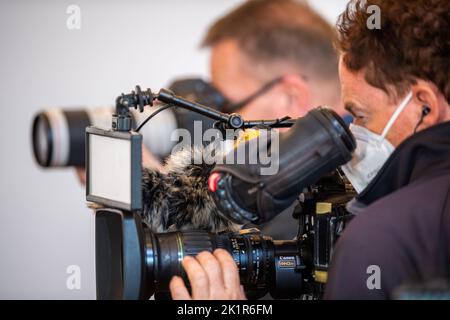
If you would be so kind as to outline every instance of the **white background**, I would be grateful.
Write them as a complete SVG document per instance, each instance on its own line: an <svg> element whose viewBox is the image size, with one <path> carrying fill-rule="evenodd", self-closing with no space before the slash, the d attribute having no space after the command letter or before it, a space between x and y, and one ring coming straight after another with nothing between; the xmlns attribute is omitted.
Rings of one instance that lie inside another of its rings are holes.
<svg viewBox="0 0 450 320"><path fill-rule="evenodd" d="M85 207L85 190L78 182L73 171L66 169L43 170L36 165L31 153L30 128L33 115L39 110L51 106L73 106L80 105L97 106L112 105L116 96L122 92L128 92L137 84L157 90L179 76L208 74L208 52L198 48L206 29L214 20L242 1L232 0L174 0L120 1L108 0L38 1L34 0L8 1L0 0L0 7L0 203L0 299L95 299L94 215ZM346 0L311 0L312 4L333 23L345 6ZM81 8L81 30L67 30L67 6L75 4ZM66 286L68 265L78 265L81 269L81 290L69 290Z"/></svg>

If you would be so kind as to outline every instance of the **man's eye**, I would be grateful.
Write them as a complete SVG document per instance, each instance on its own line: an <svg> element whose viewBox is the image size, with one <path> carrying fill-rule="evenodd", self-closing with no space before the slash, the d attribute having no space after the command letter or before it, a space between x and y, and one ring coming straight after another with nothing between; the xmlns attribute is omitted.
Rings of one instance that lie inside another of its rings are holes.
<svg viewBox="0 0 450 320"><path fill-rule="evenodd" d="M366 114L363 112L359 111L355 110L357 111L354 110L352 113L353 117L359 119L364 119L366 118Z"/></svg>
<svg viewBox="0 0 450 320"><path fill-rule="evenodd" d="M356 121L361 124L367 122L367 112L363 109L351 102L349 102L345 104L345 109L351 114L355 121Z"/></svg>
<svg viewBox="0 0 450 320"><path fill-rule="evenodd" d="M354 116L354 123L360 125L364 126L368 122L368 118L364 116Z"/></svg>

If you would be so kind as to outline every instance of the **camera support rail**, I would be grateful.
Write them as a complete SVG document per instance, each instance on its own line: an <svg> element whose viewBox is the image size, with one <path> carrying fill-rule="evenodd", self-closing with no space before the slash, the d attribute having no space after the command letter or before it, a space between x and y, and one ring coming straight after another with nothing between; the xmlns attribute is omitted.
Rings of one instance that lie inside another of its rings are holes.
<svg viewBox="0 0 450 320"><path fill-rule="evenodd" d="M116 110L113 116L112 129L116 131L130 131L132 127L131 115L129 109L132 108L139 109L140 112L143 112L145 106L153 106L153 101L157 100L163 103L186 109L203 115L217 121L216 126L222 129L243 129L257 126L275 128L289 128L295 123L296 119L292 119L288 117L272 120L258 120L244 121L240 115L236 113L229 114L218 111L210 107L188 100L176 95L171 91L166 89L162 89L156 94L149 89L142 91L140 87L136 86L135 90L128 94L123 94L116 98Z"/></svg>

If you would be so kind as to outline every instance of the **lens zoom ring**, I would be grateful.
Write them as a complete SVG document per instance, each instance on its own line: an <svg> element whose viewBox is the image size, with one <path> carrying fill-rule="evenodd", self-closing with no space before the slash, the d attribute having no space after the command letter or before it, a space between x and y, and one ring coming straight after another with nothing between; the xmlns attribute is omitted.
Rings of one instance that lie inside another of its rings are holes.
<svg viewBox="0 0 450 320"><path fill-rule="evenodd" d="M210 235L204 231L190 231L182 233L182 240L184 252L185 255L194 256L203 251L208 251L212 252L214 248L213 242Z"/></svg>

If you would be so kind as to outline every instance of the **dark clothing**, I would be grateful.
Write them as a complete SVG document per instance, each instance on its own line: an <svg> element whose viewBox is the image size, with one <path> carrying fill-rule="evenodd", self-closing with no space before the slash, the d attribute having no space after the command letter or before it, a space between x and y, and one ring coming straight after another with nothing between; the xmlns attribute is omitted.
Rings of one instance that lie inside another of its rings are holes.
<svg viewBox="0 0 450 320"><path fill-rule="evenodd" d="M416 283L438 278L450 279L450 122L445 122L414 135L402 143L394 152L374 179L357 198L358 205L367 205L351 222L336 245L326 289L325 299L388 299L400 285ZM373 276L376 272L371 266L378 266L381 278L380 289L373 288L376 281Z"/></svg>

